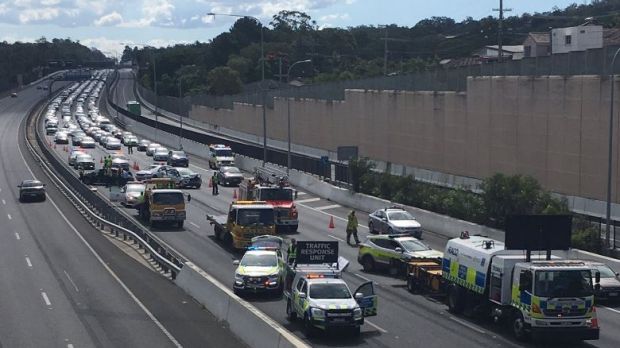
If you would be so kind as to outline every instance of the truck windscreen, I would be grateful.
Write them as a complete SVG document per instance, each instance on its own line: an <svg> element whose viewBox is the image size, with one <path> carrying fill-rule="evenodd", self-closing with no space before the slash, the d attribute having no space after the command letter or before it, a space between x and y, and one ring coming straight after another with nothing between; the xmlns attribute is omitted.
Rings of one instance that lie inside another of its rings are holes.
<svg viewBox="0 0 620 348"><path fill-rule="evenodd" d="M215 151L217 157L232 157L233 155L232 150L228 149L221 149Z"/></svg>
<svg viewBox="0 0 620 348"><path fill-rule="evenodd" d="M242 226L247 226L256 224L261 225L270 225L274 224L274 214L273 210L269 209L240 209L238 212L237 223Z"/></svg>
<svg viewBox="0 0 620 348"><path fill-rule="evenodd" d="M561 270L557 271L537 271L535 276L534 295L541 297L580 297L592 295L593 291L591 271L586 270Z"/></svg>
<svg viewBox="0 0 620 348"><path fill-rule="evenodd" d="M184 201L183 194L179 192L162 192L158 193L153 194L153 203L161 205L173 205L182 204Z"/></svg>
<svg viewBox="0 0 620 348"><path fill-rule="evenodd" d="M270 201L293 201L293 193L292 189L284 188L260 188L260 195L259 200Z"/></svg>

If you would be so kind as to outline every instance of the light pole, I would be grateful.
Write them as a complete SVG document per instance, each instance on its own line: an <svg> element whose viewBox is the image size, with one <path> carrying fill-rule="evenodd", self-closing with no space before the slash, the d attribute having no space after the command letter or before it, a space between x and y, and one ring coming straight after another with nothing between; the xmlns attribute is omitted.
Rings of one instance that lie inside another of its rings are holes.
<svg viewBox="0 0 620 348"><path fill-rule="evenodd" d="M287 99L287 120L288 136L287 161L287 175L289 174L291 167L291 123L290 100L290 96ZM295 62L289 66L287 73L287 83L291 82L290 81L290 74L293 68L294 67L299 64L310 63L313 62L309 59L303 60Z"/></svg>
<svg viewBox="0 0 620 348"><path fill-rule="evenodd" d="M155 118L156 138L158 140L159 131L158 114L158 96L157 91L156 60L154 54L149 54L153 65L153 85L155 97L155 109L154 114ZM126 45L141 46L145 49L151 45L143 43L130 43L132 44L121 43L122 45Z"/></svg>
<svg viewBox="0 0 620 348"><path fill-rule="evenodd" d="M180 124L179 137L179 146L181 150L183 149L182 142L183 121L183 116L180 114L183 112L179 111L179 120ZM178 83L179 93L179 97L182 101L183 96L182 91L182 78L180 75Z"/></svg>
<svg viewBox="0 0 620 348"><path fill-rule="evenodd" d="M262 166L264 167L267 160L267 133L266 110L266 93L264 84L265 76L264 49L264 26L260 20L256 17L248 15L232 14L225 14L209 12L207 15L214 16L225 16L243 18L251 18L260 24L260 44L261 58L260 56L261 64L261 85L262 107L263 129L263 159Z"/></svg>
<svg viewBox="0 0 620 348"><path fill-rule="evenodd" d="M611 240L611 232L610 228L611 220L611 201L612 179L612 169L613 135L614 101L614 69L616 58L620 52L620 48L618 48L613 57L610 69L610 111L609 124L608 159L607 186L606 218L606 233L605 238L607 247L611 247L610 238ZM615 247L615 237L614 239L614 249Z"/></svg>

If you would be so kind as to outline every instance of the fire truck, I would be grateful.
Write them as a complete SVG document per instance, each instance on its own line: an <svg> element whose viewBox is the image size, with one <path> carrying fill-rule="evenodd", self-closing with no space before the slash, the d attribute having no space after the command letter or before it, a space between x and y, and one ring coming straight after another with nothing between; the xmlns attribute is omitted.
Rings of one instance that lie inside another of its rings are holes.
<svg viewBox="0 0 620 348"><path fill-rule="evenodd" d="M239 189L240 200L248 200L265 201L274 206L276 227L276 232L296 232L298 228L298 212L294 203L294 190L288 182L288 178L284 172L275 169L260 167L255 169L253 178L245 180L240 184Z"/></svg>

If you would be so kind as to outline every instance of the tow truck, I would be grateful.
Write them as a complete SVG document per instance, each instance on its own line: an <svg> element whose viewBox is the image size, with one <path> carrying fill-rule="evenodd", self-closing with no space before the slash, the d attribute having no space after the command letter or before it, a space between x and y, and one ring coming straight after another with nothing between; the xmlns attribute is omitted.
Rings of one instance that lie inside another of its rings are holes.
<svg viewBox="0 0 620 348"><path fill-rule="evenodd" d="M358 287L355 292L351 292L347 284L341 277L341 272L348 266L348 261L338 257L338 242L326 241L297 241L297 257L287 267L284 293L286 300L286 313L289 321L302 320L306 335L311 337L317 330L348 329L356 336L360 335L361 327L364 323L364 318L377 315L377 296L372 282L367 282Z"/></svg>
<svg viewBox="0 0 620 348"><path fill-rule="evenodd" d="M286 173L275 169L259 167L255 168L253 177L242 182L239 186L239 192L241 199L266 201L274 207L276 228L277 233L289 232L293 233L297 231L299 222L298 216L298 212L294 203L294 198L295 192L289 183Z"/></svg>
<svg viewBox="0 0 620 348"><path fill-rule="evenodd" d="M144 198L142 202L135 207L138 209L140 218L152 226L157 222L175 222L179 228L183 227L186 218L185 199L182 191L177 189L166 187L174 187L174 182L166 178L158 178L145 181L145 189ZM191 197L189 194L186 200L191 201Z"/></svg>
<svg viewBox="0 0 620 348"><path fill-rule="evenodd" d="M250 244L253 237L264 235L275 235L274 211L273 206L263 201L248 201L238 200L232 202L229 207L229 211L227 215L207 215L206 218L214 228L214 234L216 239L220 240L236 249L246 249Z"/></svg>

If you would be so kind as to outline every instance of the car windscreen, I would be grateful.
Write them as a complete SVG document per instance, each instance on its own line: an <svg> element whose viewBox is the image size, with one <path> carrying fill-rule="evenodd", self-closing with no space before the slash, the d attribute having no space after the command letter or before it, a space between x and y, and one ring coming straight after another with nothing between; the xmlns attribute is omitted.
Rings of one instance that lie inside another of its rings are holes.
<svg viewBox="0 0 620 348"><path fill-rule="evenodd" d="M239 169L235 167L225 167L227 168L223 169L223 172L228 173L235 174L239 174L241 173Z"/></svg>
<svg viewBox="0 0 620 348"><path fill-rule="evenodd" d="M609 267L606 265L597 265L595 266L594 267L594 272L598 271L600 274L601 278L614 278L616 277L616 273Z"/></svg>
<svg viewBox="0 0 620 348"><path fill-rule="evenodd" d="M228 149L217 149L219 150L215 150L216 156L219 157L232 157L233 155L232 150Z"/></svg>
<svg viewBox="0 0 620 348"><path fill-rule="evenodd" d="M262 254L245 254L240 263L241 266L269 267L273 267L277 266L277 259L275 255Z"/></svg>
<svg viewBox="0 0 620 348"><path fill-rule="evenodd" d="M192 170L185 168L176 168L178 171L180 175L185 176L190 176L195 174Z"/></svg>
<svg viewBox="0 0 620 348"><path fill-rule="evenodd" d="M274 223L274 214L273 210L269 209L239 209L237 217L237 223L242 226L259 225L270 225Z"/></svg>
<svg viewBox="0 0 620 348"><path fill-rule="evenodd" d="M407 212L405 211L398 211L394 212L388 212L388 214L389 220L393 221L404 220L414 220L413 216Z"/></svg>
<svg viewBox="0 0 620 348"><path fill-rule="evenodd" d="M352 297L346 285L341 283L326 283L324 284L312 284L310 287L308 297L315 299L348 299Z"/></svg>
<svg viewBox="0 0 620 348"><path fill-rule="evenodd" d="M180 157L186 157L186 154L182 151L173 151L172 154L173 155Z"/></svg>
<svg viewBox="0 0 620 348"><path fill-rule="evenodd" d="M34 187L38 187L42 186L42 183L38 181L32 181L30 182L26 182L22 183L22 187L25 188Z"/></svg>
<svg viewBox="0 0 620 348"><path fill-rule="evenodd" d="M157 204L168 205L173 205L180 204L184 202L183 194L180 192L158 192L160 193L155 193L153 196L153 202Z"/></svg>
<svg viewBox="0 0 620 348"><path fill-rule="evenodd" d="M93 158L89 155L78 155L76 159L78 162L93 161Z"/></svg>
<svg viewBox="0 0 620 348"><path fill-rule="evenodd" d="M144 185L139 185L139 184L137 185L127 185L126 188L126 192L141 192L145 190L145 189Z"/></svg>
<svg viewBox="0 0 620 348"><path fill-rule="evenodd" d="M421 251L430 250L430 248L421 242L414 240L401 240L400 243L406 251L411 252L416 252Z"/></svg>
<svg viewBox="0 0 620 348"><path fill-rule="evenodd" d="M291 189L283 188L260 188L259 200L272 201L293 201L293 192Z"/></svg>

